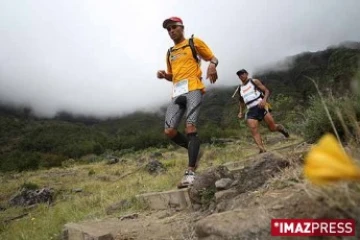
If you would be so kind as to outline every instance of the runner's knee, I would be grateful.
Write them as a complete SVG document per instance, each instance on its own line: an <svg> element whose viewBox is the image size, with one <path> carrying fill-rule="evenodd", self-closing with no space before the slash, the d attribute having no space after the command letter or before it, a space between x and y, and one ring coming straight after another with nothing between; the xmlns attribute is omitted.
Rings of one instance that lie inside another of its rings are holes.
<svg viewBox="0 0 360 240"><path fill-rule="evenodd" d="M250 129L253 134L258 132L258 126L254 124L248 124L248 125Z"/></svg>
<svg viewBox="0 0 360 240"><path fill-rule="evenodd" d="M191 124L187 124L186 127L186 132L187 134L191 133L195 133L197 130L195 125Z"/></svg>
<svg viewBox="0 0 360 240"><path fill-rule="evenodd" d="M175 137L177 132L176 129L172 128L168 128L164 130L164 133L167 137L171 138Z"/></svg>
<svg viewBox="0 0 360 240"><path fill-rule="evenodd" d="M258 132L258 128L256 127L250 127L250 129L253 134L257 134Z"/></svg>

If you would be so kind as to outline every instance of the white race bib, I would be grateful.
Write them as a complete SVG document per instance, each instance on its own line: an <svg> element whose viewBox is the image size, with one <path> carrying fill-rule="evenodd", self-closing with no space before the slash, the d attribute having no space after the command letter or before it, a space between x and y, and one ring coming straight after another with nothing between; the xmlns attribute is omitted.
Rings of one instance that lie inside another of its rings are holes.
<svg viewBox="0 0 360 240"><path fill-rule="evenodd" d="M185 80L182 80L173 85L173 97L176 97L180 95L188 92L189 91L188 84L188 79L183 79Z"/></svg>

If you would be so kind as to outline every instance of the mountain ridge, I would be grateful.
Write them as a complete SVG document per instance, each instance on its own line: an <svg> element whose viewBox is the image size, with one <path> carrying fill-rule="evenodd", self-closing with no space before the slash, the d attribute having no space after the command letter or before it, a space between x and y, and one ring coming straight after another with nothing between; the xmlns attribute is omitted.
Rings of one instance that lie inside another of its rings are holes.
<svg viewBox="0 0 360 240"><path fill-rule="evenodd" d="M166 105L159 106L158 111L152 113L141 111L136 111L121 117L110 117L106 119L100 119L83 115L75 115L65 111L59 112L52 118L42 118L35 115L30 107L22 105L18 106L0 105L0 171L26 170L44 167L61 166L62 162L72 158L81 161L89 154L102 155L121 155L123 151L134 151L151 147L165 147L170 145L163 132ZM305 122L306 117L303 113L313 105L313 98L318 95L315 87L308 77L313 78L318 84L321 91L325 92L331 92L334 97L342 98L352 91L350 85L355 75L359 74L360 44L356 42L343 44L338 47L331 46L325 50L312 53L300 53L293 60L293 66L286 70L270 70L263 72L255 73L253 77L261 79L271 92L270 102L274 109L273 115L275 119L289 126L290 130L299 132L299 126ZM199 119L199 135L203 143L212 143L213 139L230 137L235 138L243 137L247 138L251 137L244 121L240 121L237 117L238 111L238 101L232 97L237 85L232 86L211 88L205 95ZM182 121L179 130L184 132L184 121ZM313 114L319 111L314 109Z"/></svg>

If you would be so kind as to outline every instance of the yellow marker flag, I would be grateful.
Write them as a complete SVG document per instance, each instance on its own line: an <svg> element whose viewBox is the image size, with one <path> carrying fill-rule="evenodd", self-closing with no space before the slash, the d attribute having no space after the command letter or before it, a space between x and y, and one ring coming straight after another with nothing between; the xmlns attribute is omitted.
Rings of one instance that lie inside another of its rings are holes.
<svg viewBox="0 0 360 240"><path fill-rule="evenodd" d="M326 184L338 181L356 180L360 180L360 169L355 163L342 149L336 138L331 134L325 134L319 141L308 153L305 158L304 175L312 182L319 185Z"/></svg>

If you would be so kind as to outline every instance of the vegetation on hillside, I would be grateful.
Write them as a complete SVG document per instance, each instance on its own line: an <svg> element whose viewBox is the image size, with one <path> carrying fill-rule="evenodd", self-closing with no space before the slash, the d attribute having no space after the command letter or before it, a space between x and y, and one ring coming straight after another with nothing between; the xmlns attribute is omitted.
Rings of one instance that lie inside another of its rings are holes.
<svg viewBox="0 0 360 240"><path fill-rule="evenodd" d="M65 112L61 112L51 119L42 119L33 115L31 109L27 107L20 107L16 108L3 105L0 109L0 171L20 171L60 166L70 159L80 162L87 162L114 156L120 156L124 153L152 147L166 147L169 143L163 133L165 105L161 107L159 113L150 113L138 112L119 118L101 120L91 117L84 116L78 117ZM329 48L323 51L303 53L290 58L291 65L285 70L271 70L259 72L254 77L260 78L270 89L272 93L270 101L273 106L275 120L284 124L294 133L301 134L309 141L314 141L325 132L333 131L315 87L310 78L316 81L334 119L336 126L348 125L350 133L355 127L351 123L354 118L359 120L360 110L359 98L352 90L351 84L359 80L360 52L359 43L348 44ZM202 141L210 143L216 138L233 137L249 137L250 134L243 120L238 120L238 102L231 97L236 87L234 82L234 87L212 89L205 96L199 121L199 134ZM339 118L337 109L347 110L343 118ZM344 138L345 131L339 132Z"/></svg>

